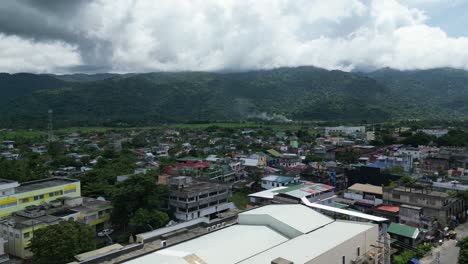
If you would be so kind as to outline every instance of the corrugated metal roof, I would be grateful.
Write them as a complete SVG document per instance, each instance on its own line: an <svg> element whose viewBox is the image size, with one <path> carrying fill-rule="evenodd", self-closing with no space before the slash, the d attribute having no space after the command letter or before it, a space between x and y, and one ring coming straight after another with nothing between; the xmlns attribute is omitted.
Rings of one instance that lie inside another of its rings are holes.
<svg viewBox="0 0 468 264"><path fill-rule="evenodd" d="M409 226L402 224L395 223L391 223L389 227L387 232L393 234L414 239L416 239L419 234L419 229L414 227Z"/></svg>
<svg viewBox="0 0 468 264"><path fill-rule="evenodd" d="M363 192L369 193L382 195L383 193L383 189L381 186L377 186L369 184L364 184L356 183L349 187L348 186L348 190L358 191Z"/></svg>

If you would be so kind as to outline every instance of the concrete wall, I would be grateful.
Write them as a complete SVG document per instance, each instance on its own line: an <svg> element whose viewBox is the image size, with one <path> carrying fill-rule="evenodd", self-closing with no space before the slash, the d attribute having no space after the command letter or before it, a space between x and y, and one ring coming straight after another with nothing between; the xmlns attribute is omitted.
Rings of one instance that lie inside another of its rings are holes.
<svg viewBox="0 0 468 264"><path fill-rule="evenodd" d="M365 254L368 251L372 249L371 245L377 245L376 241L378 240L378 227L376 224L374 227L338 245L332 249L313 259L305 263L308 264L343 264L342 259L345 255L345 264L350 264L354 260L358 258L357 252L357 248L359 247L361 256Z"/></svg>

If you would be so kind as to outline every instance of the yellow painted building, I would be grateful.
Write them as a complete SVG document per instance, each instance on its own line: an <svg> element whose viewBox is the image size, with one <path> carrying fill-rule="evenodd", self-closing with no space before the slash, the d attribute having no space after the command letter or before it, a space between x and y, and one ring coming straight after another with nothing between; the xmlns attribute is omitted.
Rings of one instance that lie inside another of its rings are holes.
<svg viewBox="0 0 468 264"><path fill-rule="evenodd" d="M30 206L38 206L62 198L77 198L81 197L80 181L74 179L62 178L48 178L40 180L27 182L20 184L18 182L6 180L0 180L0 234L4 239L8 241L5 245L5 251L10 254L16 256L26 259L32 256L30 249L30 241L35 230L57 223L64 219L48 215L42 215L32 218L26 218L19 215L12 216L13 213L18 213ZM75 215L79 215L78 211Z"/></svg>
<svg viewBox="0 0 468 264"><path fill-rule="evenodd" d="M74 179L62 178L49 178L41 180L27 182L20 184L14 181L0 180L0 218L6 217L17 211L22 210L31 205L39 205L42 203L47 203L61 197L80 197L81 195L80 181Z"/></svg>

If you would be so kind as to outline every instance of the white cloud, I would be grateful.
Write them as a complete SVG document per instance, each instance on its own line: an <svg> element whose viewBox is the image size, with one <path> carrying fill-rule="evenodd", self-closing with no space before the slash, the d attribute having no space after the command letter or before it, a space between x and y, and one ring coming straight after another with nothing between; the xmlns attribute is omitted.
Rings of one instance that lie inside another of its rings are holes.
<svg viewBox="0 0 468 264"><path fill-rule="evenodd" d="M29 72L48 73L61 72L66 68L76 66L81 64L81 58L75 47L65 43L56 41L52 42L40 42L38 43L15 36L6 36L0 33L0 70L4 72Z"/></svg>
<svg viewBox="0 0 468 264"><path fill-rule="evenodd" d="M11 69L28 70L32 69L50 71L55 68L80 63L76 54L75 44L83 57L83 64L104 63L109 71L130 72L168 70L236 70L270 68L284 66L312 65L329 69L344 69L391 67L402 69L453 67L468 69L468 38L450 38L441 29L427 25L428 15L417 7L424 1L418 0L230 0L141 0L137 1L117 0L97 0L76 12L75 16L68 19L65 29L90 43L95 43L92 49L88 49L78 42L70 42L72 46L57 42L52 44L61 48L56 50L69 58L55 62L50 67L24 57L24 63L16 65L0 62L0 70ZM37 50L36 45L53 45L28 42L21 48ZM442 0L427 0L425 4ZM40 53L39 57L48 55Z"/></svg>

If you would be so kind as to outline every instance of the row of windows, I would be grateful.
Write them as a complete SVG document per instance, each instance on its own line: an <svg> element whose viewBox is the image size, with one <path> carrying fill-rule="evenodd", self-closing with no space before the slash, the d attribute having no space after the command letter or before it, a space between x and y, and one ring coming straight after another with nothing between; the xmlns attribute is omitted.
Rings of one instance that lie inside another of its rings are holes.
<svg viewBox="0 0 468 264"><path fill-rule="evenodd" d="M69 189L71 190L67 190L63 193L67 194L76 192L76 189Z"/></svg>
<svg viewBox="0 0 468 264"><path fill-rule="evenodd" d="M3 208L5 208L15 206L17 205L17 202L15 201L13 202L2 204L0 205L0 209Z"/></svg>
<svg viewBox="0 0 468 264"><path fill-rule="evenodd" d="M61 191L57 191L44 194L37 195L25 198L23 198L19 201L22 203L28 203L34 201L40 200L46 198L63 195L63 191L59 190Z"/></svg>

